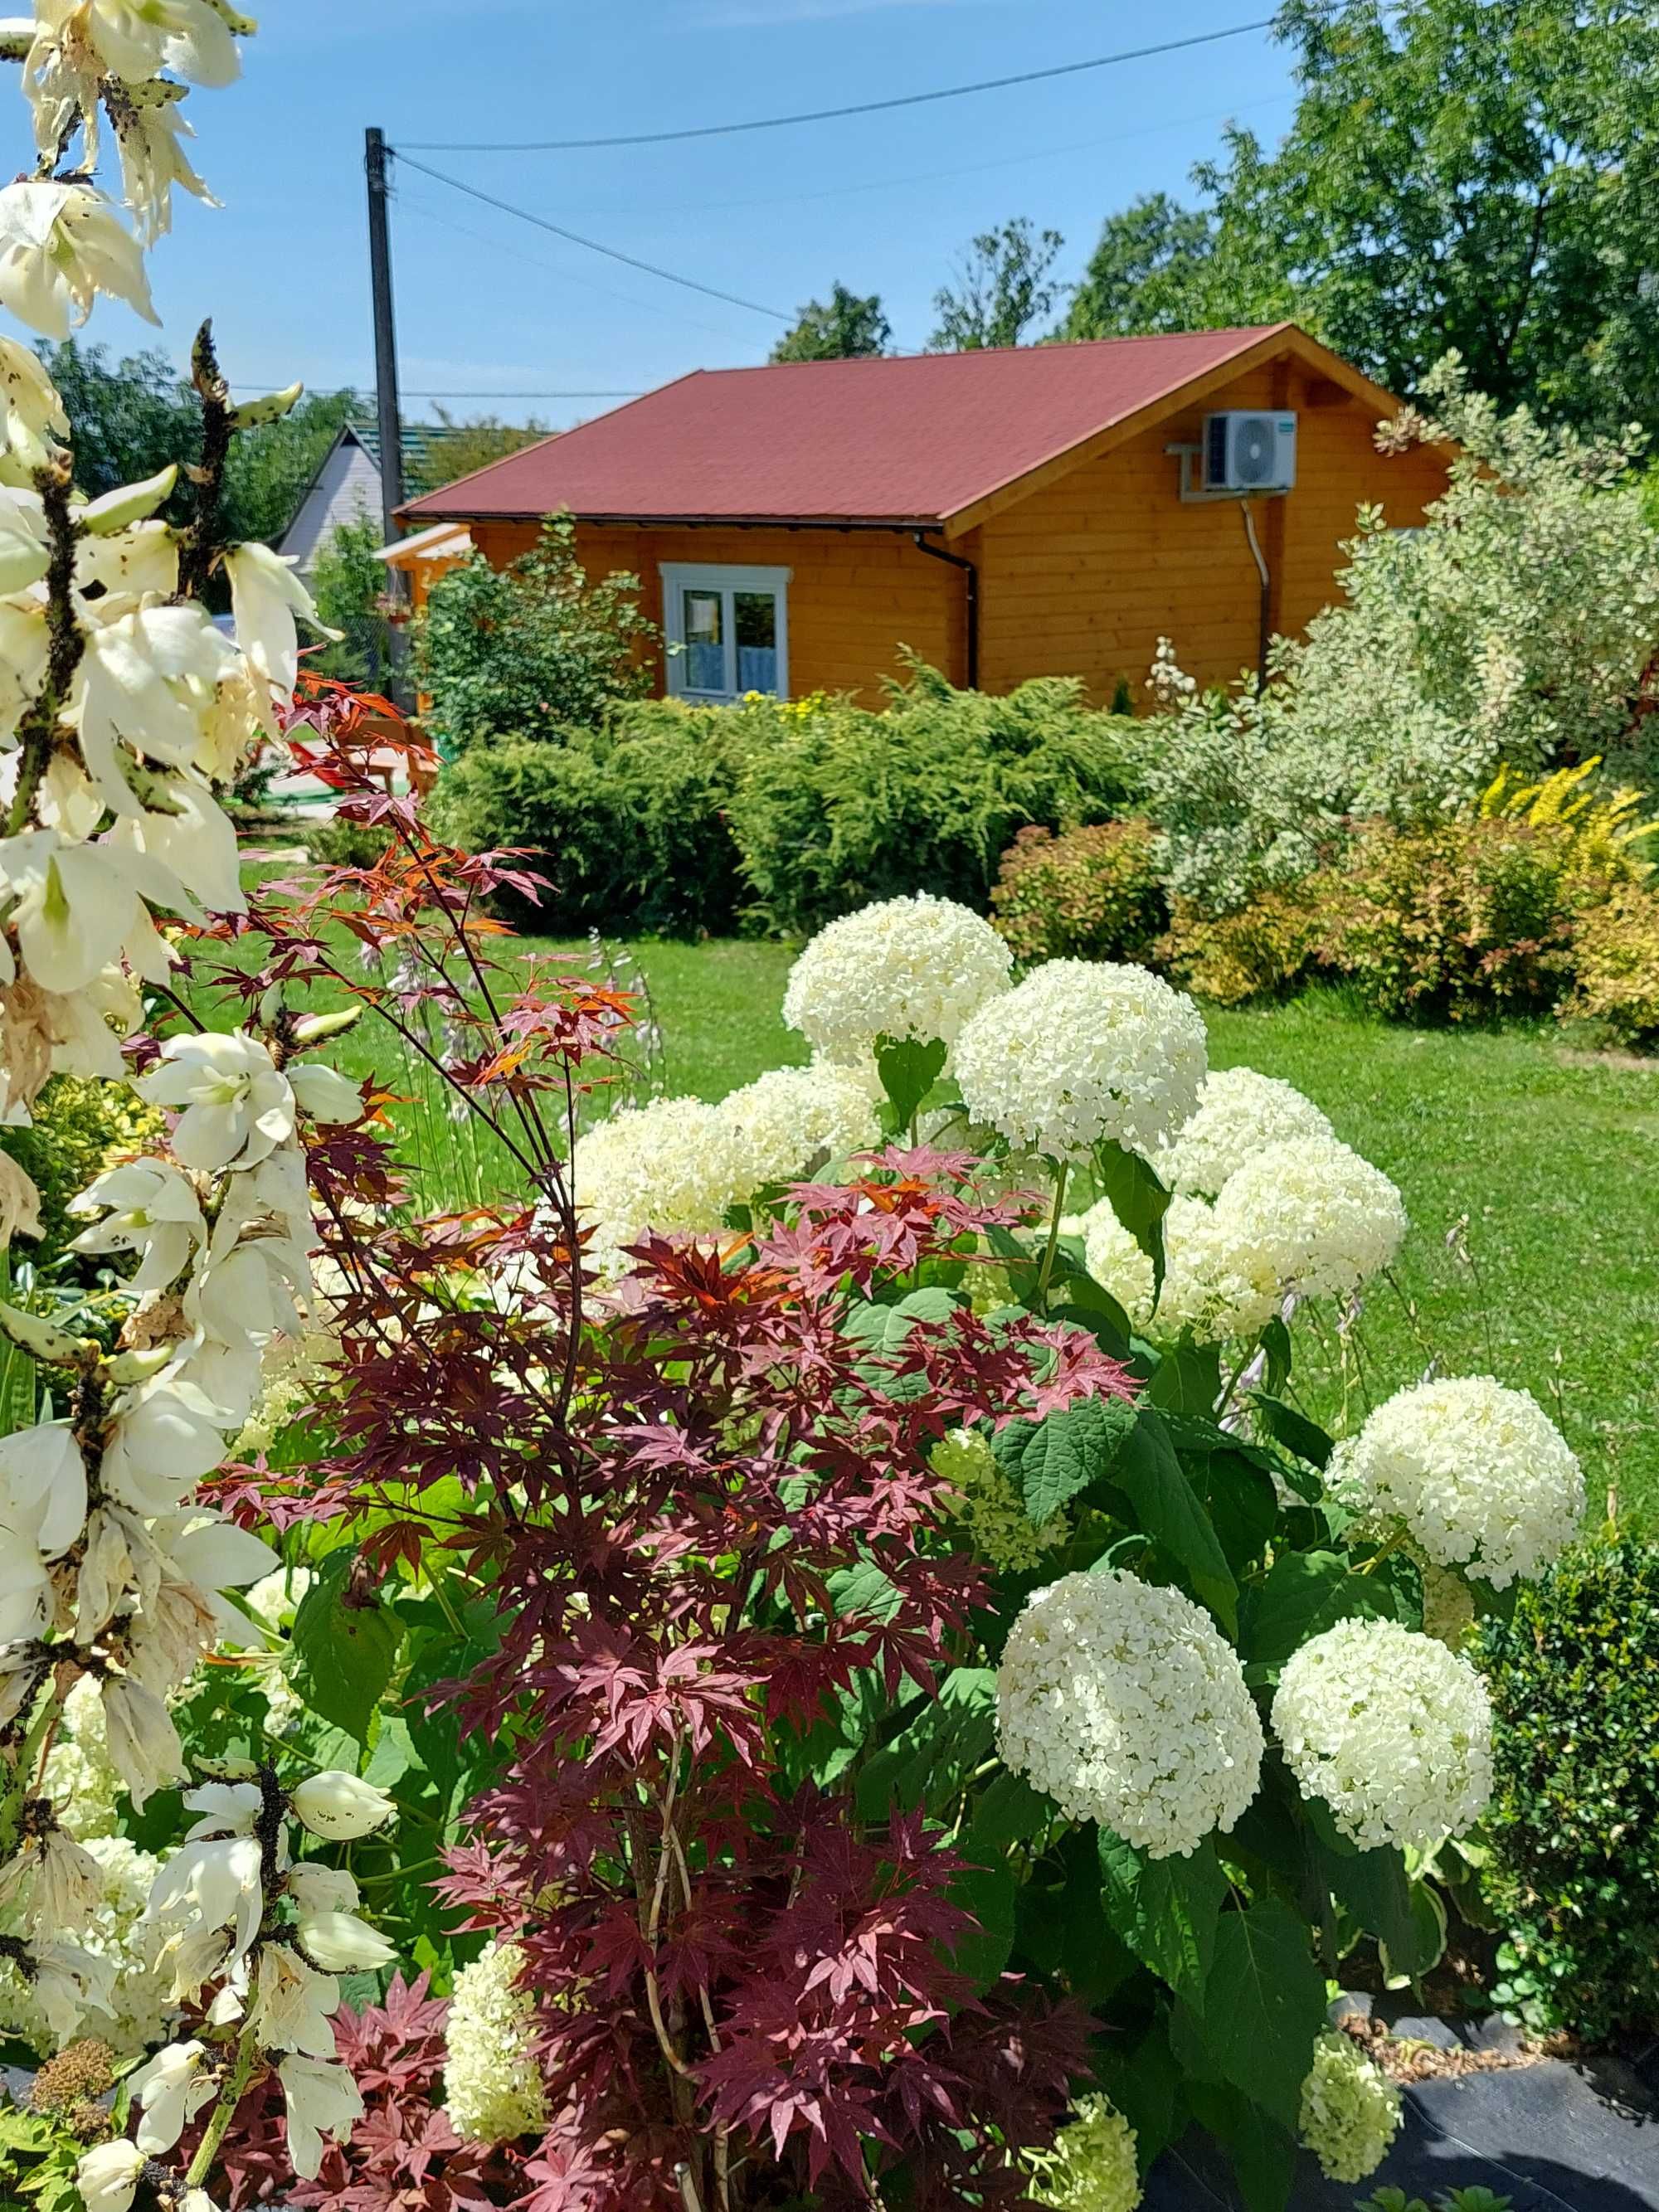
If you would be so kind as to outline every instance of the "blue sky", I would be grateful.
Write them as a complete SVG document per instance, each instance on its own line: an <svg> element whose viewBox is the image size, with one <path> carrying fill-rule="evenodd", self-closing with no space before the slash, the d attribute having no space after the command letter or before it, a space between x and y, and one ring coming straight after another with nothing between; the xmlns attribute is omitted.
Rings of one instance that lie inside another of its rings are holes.
<svg viewBox="0 0 1659 2212"><path fill-rule="evenodd" d="M368 385L372 368L362 163L362 129L377 123L392 141L556 137L673 127L878 97L1056 63L1244 21L1268 11L1261 0L1177 0L1160 9L1040 0L271 0L239 86L191 96L202 170L225 204L216 213L189 203L151 264L164 345L181 360L196 320L210 311L234 380ZM974 231L1022 213L1066 234L1065 273L1080 270L1103 213L1148 189L1183 190L1191 162L1212 149L1228 117L1276 138L1293 106L1284 52L1260 33L1189 53L887 115L661 149L511 156L430 153L421 159L617 247L784 311L841 280L884 295L901 347L926 343L933 292ZM604 400L519 398L519 393L647 388L689 368L761 361L782 325L598 258L404 170L392 216L397 302L405 390L461 393L451 409L563 425L603 410ZM156 340L133 317L100 303L88 334L119 350Z"/></svg>

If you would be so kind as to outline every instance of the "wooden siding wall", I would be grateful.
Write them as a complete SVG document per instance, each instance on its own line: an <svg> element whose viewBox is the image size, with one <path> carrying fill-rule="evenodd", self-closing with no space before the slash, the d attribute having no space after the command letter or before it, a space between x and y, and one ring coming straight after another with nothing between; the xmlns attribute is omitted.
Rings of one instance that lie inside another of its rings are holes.
<svg viewBox="0 0 1659 2212"><path fill-rule="evenodd" d="M775 566L792 570L787 605L789 688L795 697L816 690L853 692L872 707L883 703L882 678L899 672L901 646L958 675L965 660L965 580L960 573L920 552L908 534L884 531L708 527L669 529L580 524L574 535L577 552L591 578L623 569L640 575L643 611L659 625L664 622L659 563L680 562ZM471 525L475 544L498 568L530 548L537 533L532 525L484 521Z"/></svg>
<svg viewBox="0 0 1659 2212"><path fill-rule="evenodd" d="M1251 502L1258 536L1270 569L1273 629L1294 634L1335 597L1340 542L1353 534L1356 507L1363 500L1381 502L1392 524L1414 524L1446 481L1443 459L1418 448L1396 459L1376 453L1370 410L1327 384L1312 382L1297 364L1261 368L1098 459L1081 465L990 519L981 529L982 684L996 692L1036 674L1081 675L1102 703L1126 678L1139 704L1158 637L1170 636L1182 666L1202 684L1225 682L1257 662L1261 586L1237 502L1181 503L1177 460L1164 447L1200 441L1205 414L1222 408L1293 408L1298 414L1297 483L1287 497Z"/></svg>
<svg viewBox="0 0 1659 2212"><path fill-rule="evenodd" d="M981 684L1001 692L1035 675L1081 676L1102 704L1125 679L1138 706L1158 637L1170 636L1182 666L1202 684L1226 683L1257 662L1261 586L1237 501L1182 504L1171 443L1199 441L1206 412L1228 407L1295 409L1298 416L1297 483L1287 497L1251 502L1269 571L1273 629L1294 635L1336 596L1340 543L1352 535L1357 506L1376 501L1395 526L1413 524L1445 483L1444 459L1419 448L1390 459L1375 451L1371 410L1292 362L1261 368L1101 458L1066 472L954 542L951 550L977 562L981 574ZM782 566L793 571L788 599L790 691L848 691L877 706L906 646L962 684L967 676L963 576L921 552L904 532L806 529L578 525L576 549L592 576L626 569L640 575L644 611L661 623L660 562ZM537 532L531 523L473 521L474 543L499 567L530 548Z"/></svg>

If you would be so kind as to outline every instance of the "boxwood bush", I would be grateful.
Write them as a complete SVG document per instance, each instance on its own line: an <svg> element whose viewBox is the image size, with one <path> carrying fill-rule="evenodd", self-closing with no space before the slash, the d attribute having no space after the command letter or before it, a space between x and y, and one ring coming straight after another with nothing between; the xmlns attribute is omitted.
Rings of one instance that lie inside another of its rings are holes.
<svg viewBox="0 0 1659 2212"><path fill-rule="evenodd" d="M1627 2028L1650 2033L1659 2027L1659 1547L1622 1541L1585 1549L1562 1562L1538 1583L1522 1586L1510 1622L1484 1622L1477 1650L1493 1697L1496 1785L1488 1818L1487 1897L1509 1932L1497 1995L1537 2028L1568 2027L1594 2040Z"/></svg>
<svg viewBox="0 0 1659 2212"><path fill-rule="evenodd" d="M503 846L535 848L556 888L538 919L542 928L805 933L871 900L926 890L985 909L1002 851L1028 823L1056 831L1110 818L1133 791L1139 729L1130 719L1091 709L1078 681L1039 678L1002 697L957 690L918 663L879 713L822 695L788 703L756 696L732 708L690 708L672 700L622 702L602 727L475 744L444 770L431 814L436 832L476 850Z"/></svg>

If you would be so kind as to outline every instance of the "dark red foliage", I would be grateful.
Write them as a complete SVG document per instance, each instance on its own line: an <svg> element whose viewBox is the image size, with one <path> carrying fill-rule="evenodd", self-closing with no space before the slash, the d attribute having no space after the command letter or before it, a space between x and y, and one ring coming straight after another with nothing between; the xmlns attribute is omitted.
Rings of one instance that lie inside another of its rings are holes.
<svg viewBox="0 0 1659 2212"><path fill-rule="evenodd" d="M400 841L377 870L329 872L298 908L257 917L273 956L247 988L322 971L398 1027L426 995L469 1042L442 1071L524 1170L515 1204L420 1224L388 1211L372 1128L331 1138L316 1159L343 1349L334 1457L307 1477L334 1518L374 1517L354 1534L368 1576L410 1557L421 1530L494 1599L501 1643L466 1680L433 1692L499 1760L438 1890L469 1925L507 1934L525 1949L552 2125L521 2179L529 2212L763 2212L809 2194L823 2208L868 2204L872 2175L919 2212L1020 2199L1020 2148L1048 2140L1084 2063L1083 2027L1013 1983L969 1984L953 1961L975 1929L945 1830L908 1807L861 1808L819 1756L838 1714L937 1696L950 1668L977 1659L971 1620L987 1595L977 1566L952 1542L951 1501L929 1457L949 1429L1033 1417L1091 1395L1132 1395L1127 1376L1079 1331L1028 1316L1004 1326L942 1301L901 1331L872 1319L921 1284L956 1283L986 1232L1029 1218L1030 1204L977 1188L966 1156L896 1147L865 1159L856 1182L795 1188L770 1226L697 1243L647 1237L629 1279L602 1297L583 1268L584 1230L563 1168L578 1091L605 1078L629 1015L627 1000L574 975L507 981L486 959L481 899L508 871L430 846L413 815L356 790ZM411 2088L375 2055L365 2025L350 2063L387 2074L374 2114L303 2204L463 2206L475 2176ZM328 950L331 924L399 956L390 981L346 975ZM227 1499L304 1510L258 1474L239 1470ZM390 2050L424 2049L414 2019L374 2029ZM357 769L337 743L326 764L343 788Z"/></svg>
<svg viewBox="0 0 1659 2212"><path fill-rule="evenodd" d="M446 2004L428 1998L428 1976L422 1974L411 1984L395 1976L382 2004L359 2014L346 2008L335 2017L336 2051L356 2077L367 2109L346 2147L330 2145L316 2179L296 2183L288 2165L283 2098L270 2080L243 2099L221 2155L228 2189L228 2212L277 2200L295 2208L339 2208L339 2212L487 2212L510 2201L520 2186L521 2166L510 2153L465 2143L456 2135L441 2107Z"/></svg>

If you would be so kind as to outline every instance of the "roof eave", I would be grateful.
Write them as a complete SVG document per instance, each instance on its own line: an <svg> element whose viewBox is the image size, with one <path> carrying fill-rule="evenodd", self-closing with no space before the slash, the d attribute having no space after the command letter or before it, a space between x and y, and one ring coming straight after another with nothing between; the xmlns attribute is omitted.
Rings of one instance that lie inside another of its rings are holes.
<svg viewBox="0 0 1659 2212"><path fill-rule="evenodd" d="M940 514L871 516L820 514L600 512L551 506L530 509L456 510L435 516L424 503L411 503L398 510L399 520L450 521L459 526L482 523L538 523L556 514L567 514L576 525L669 528L730 528L820 529L839 531L939 532L947 526Z"/></svg>

